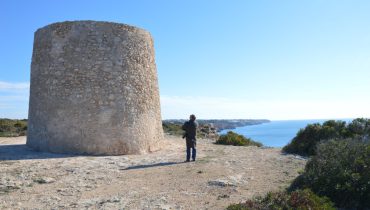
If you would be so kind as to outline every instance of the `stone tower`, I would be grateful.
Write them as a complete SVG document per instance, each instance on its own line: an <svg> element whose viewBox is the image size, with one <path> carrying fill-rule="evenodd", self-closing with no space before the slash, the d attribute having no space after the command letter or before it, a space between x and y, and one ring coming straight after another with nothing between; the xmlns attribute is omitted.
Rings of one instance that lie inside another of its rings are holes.
<svg viewBox="0 0 370 210"><path fill-rule="evenodd" d="M157 150L161 146L163 135L160 110L159 92L154 52L153 41L149 32L129 25L107 22L85 21L73 21L52 24L37 30L35 34L31 70L31 84L29 108L29 119L27 145L37 150L61 153L104 155L139 154Z"/></svg>

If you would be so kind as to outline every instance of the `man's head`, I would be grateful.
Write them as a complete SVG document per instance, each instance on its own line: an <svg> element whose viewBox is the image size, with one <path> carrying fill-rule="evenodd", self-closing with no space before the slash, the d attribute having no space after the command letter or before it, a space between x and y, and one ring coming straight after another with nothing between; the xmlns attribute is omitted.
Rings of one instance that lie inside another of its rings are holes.
<svg viewBox="0 0 370 210"><path fill-rule="evenodd" d="M190 120L193 120L193 122L196 118L194 114L191 114L190 116Z"/></svg>

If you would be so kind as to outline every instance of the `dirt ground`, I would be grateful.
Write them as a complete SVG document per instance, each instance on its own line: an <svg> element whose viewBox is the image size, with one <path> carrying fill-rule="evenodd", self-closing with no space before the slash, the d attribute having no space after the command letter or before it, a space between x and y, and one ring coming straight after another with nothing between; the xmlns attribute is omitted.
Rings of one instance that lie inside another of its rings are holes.
<svg viewBox="0 0 370 210"><path fill-rule="evenodd" d="M0 209L187 209L225 209L229 204L242 202L249 198L286 187L298 174L304 167L306 160L296 156L282 154L279 148L236 147L232 146L215 145L211 140L198 139L198 156L196 162L185 163L185 145L184 140L178 137L166 136L166 146L160 151L144 155L108 156L75 156L35 152L25 146L26 137L8 138L0 138Z"/></svg>

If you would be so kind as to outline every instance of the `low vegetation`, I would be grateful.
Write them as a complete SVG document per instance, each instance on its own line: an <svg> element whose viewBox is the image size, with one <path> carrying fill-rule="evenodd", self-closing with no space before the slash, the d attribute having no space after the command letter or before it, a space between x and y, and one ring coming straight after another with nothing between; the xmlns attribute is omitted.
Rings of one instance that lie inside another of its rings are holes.
<svg viewBox="0 0 370 210"><path fill-rule="evenodd" d="M4 119L0 119L0 137L11 137L22 136L26 135L27 127L27 120L18 120Z"/></svg>
<svg viewBox="0 0 370 210"><path fill-rule="evenodd" d="M332 139L336 139L357 138L367 140L369 140L370 134L370 119L358 118L347 124L343 121L338 121L330 120L323 123L322 125L317 123L315 124L308 124L305 128L300 130L290 143L283 148L283 152L302 155L303 156L311 156L315 154L316 147L319 142L326 141Z"/></svg>
<svg viewBox="0 0 370 210"><path fill-rule="evenodd" d="M338 139L325 141L318 143L315 153L310 159L306 165L305 170L293 182L289 188L285 191L274 193L268 193L265 197L253 199L241 204L232 205L227 208L230 210L236 210L249 209L253 210L268 209L333 209L333 206L342 209L370 209L370 145L369 141L362 138L351 138L347 139Z"/></svg>
<svg viewBox="0 0 370 210"><path fill-rule="evenodd" d="M163 131L168 134L178 136L182 136L184 132L181 127L183 127L179 124L171 123L162 123Z"/></svg>
<svg viewBox="0 0 370 210"><path fill-rule="evenodd" d="M328 197L339 207L353 209L363 209L370 208L370 144L362 139L354 138L356 139L331 140L320 143L317 147L316 154L308 162L303 173L292 183L291 188L292 190L296 189L309 188L318 195Z"/></svg>
<svg viewBox="0 0 370 210"><path fill-rule="evenodd" d="M216 144L230 145L239 146L256 146L260 147L263 146L262 143L254 141L251 139L238 134L231 131L230 130L227 134L219 136L218 141L217 139Z"/></svg>
<svg viewBox="0 0 370 210"><path fill-rule="evenodd" d="M288 145L283 148L284 152L307 156L311 156L303 172L293 182L287 190L268 194L264 197L260 197L240 204L235 204L228 207L229 210L241 210L248 209L252 210L269 209L333 209L337 208L342 209L370 209L370 119L359 118L354 120L348 124L343 121L337 121L331 120L327 121L322 124L311 124L300 130L295 137Z"/></svg>
<svg viewBox="0 0 370 210"><path fill-rule="evenodd" d="M335 209L332 202L327 198L318 196L308 189L303 190L299 190L291 192L290 193L285 191L277 192L272 192L263 197L258 197L254 199L248 200L244 203L230 205L226 210L286 210L313 209L328 210Z"/></svg>
<svg viewBox="0 0 370 210"><path fill-rule="evenodd" d="M215 128L213 127L209 124L199 124L197 131L197 139L205 138L214 139L218 137L218 135ZM183 131L182 128L183 123L178 122L174 123L168 122L164 122L162 123L163 131L166 133L170 135L180 136L182 137L184 133L184 129Z"/></svg>

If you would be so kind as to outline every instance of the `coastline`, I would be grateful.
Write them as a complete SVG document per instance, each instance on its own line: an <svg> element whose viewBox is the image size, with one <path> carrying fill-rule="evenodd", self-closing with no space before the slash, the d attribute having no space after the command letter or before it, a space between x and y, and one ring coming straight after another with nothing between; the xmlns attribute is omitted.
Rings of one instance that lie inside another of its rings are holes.
<svg viewBox="0 0 370 210"><path fill-rule="evenodd" d="M215 128L217 132L219 132L226 129L234 129L238 127L242 127L252 125L256 125L271 122L270 120L266 119L196 119L200 126L201 125L206 125L208 124ZM161 121L164 123L169 123L182 125L182 124L188 120L185 119L166 119Z"/></svg>
<svg viewBox="0 0 370 210"><path fill-rule="evenodd" d="M322 123L328 120L325 119L310 119L306 120L273 120L268 123L239 127L232 129L226 129L217 133L220 135L227 133L228 131L232 131L239 134L252 139L252 140L260 142L267 147L281 148L288 144L296 135L299 130L305 128L309 124L318 123ZM340 119L347 122L348 122L348 119Z"/></svg>

